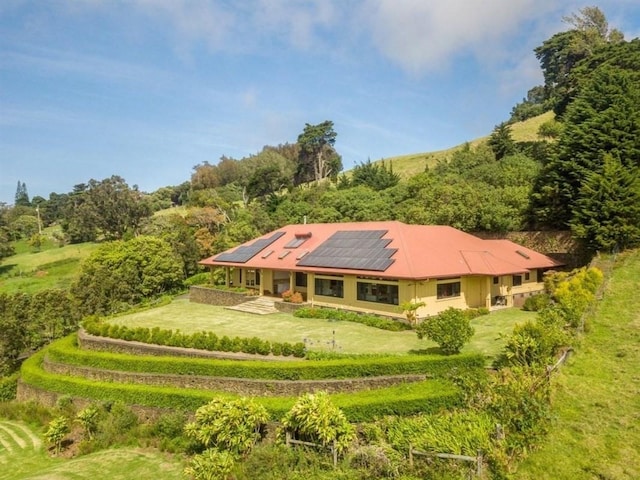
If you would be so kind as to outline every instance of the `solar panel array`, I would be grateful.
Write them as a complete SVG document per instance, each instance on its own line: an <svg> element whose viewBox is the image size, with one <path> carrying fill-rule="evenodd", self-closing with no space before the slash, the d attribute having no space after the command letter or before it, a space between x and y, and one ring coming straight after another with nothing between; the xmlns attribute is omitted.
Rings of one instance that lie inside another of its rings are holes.
<svg viewBox="0 0 640 480"><path fill-rule="evenodd" d="M393 240L381 238L386 234L388 230L355 230L353 231L339 231L335 233L312 252L307 255L297 263L298 266L319 267L379 271L384 271L396 261L392 257L398 249L385 248Z"/></svg>
<svg viewBox="0 0 640 480"><path fill-rule="evenodd" d="M265 248L270 245L285 234L285 232L277 232L267 238L259 239L248 245L240 246L232 252L226 252L219 255L214 259L215 261L235 263L245 263Z"/></svg>

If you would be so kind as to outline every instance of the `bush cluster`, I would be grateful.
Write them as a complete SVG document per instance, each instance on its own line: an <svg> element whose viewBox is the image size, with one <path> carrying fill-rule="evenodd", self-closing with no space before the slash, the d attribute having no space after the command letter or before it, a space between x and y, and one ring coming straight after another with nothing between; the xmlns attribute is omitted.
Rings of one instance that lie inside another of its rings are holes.
<svg viewBox="0 0 640 480"><path fill-rule="evenodd" d="M198 349L211 351L234 352L263 355L291 356L302 358L305 354L305 345L301 341L294 344L287 342L271 342L255 337L245 338L224 336L220 337L212 332L200 332L189 334L155 327L151 329L144 327L131 328L124 325L113 325L94 317L84 321L83 326L88 333L93 335L128 341L134 341L151 344L167 346Z"/></svg>
<svg viewBox="0 0 640 480"><path fill-rule="evenodd" d="M6 401L10 401L16 398L18 376L18 373L13 374L13 375L5 377L0 377L0 402Z"/></svg>
<svg viewBox="0 0 640 480"><path fill-rule="evenodd" d="M299 309L294 312L294 316L301 318L312 318L325 319L337 321L348 321L363 324L372 327L390 331L398 331L411 330L411 326L403 322L368 314L360 314L356 312L335 309L323 308L310 308Z"/></svg>
<svg viewBox="0 0 640 480"><path fill-rule="evenodd" d="M425 337L437 343L444 354L449 355L459 353L464 344L468 342L474 334L474 330L470 323L471 315L462 310L450 307L436 316L424 320L416 329L417 336L421 339Z"/></svg>

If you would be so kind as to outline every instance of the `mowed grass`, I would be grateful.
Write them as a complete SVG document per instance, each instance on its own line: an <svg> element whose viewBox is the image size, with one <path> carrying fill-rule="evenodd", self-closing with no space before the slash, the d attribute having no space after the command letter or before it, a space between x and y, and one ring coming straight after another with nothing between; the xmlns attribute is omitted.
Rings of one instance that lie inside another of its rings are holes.
<svg viewBox="0 0 640 480"><path fill-rule="evenodd" d="M85 243L60 247L54 246L51 242L47 242L40 251L34 251L32 247L27 248L23 241L16 247L17 254L6 258L0 264L0 292L13 293L19 292L32 293L45 289L56 288L68 288L73 281L83 259L97 248L99 244L91 243Z"/></svg>
<svg viewBox="0 0 640 480"><path fill-rule="evenodd" d="M406 354L412 351L430 350L436 348L435 344L426 340L419 340L414 331L391 332L351 322L296 318L290 314L281 313L258 315L230 310L223 307L191 303L185 299L178 299L168 305L113 318L108 322L130 326L179 330L184 333L193 333L203 331L213 331L219 336L258 337L264 340L284 342L306 342L310 350L355 354ZM502 346L501 333L510 333L515 324L531 317L531 313L508 308L473 320L476 333L471 342L463 351L481 353L489 357L496 355Z"/></svg>
<svg viewBox="0 0 640 480"><path fill-rule="evenodd" d="M554 380L553 414L556 419L550 433L541 448L530 456L521 464L515 477L519 479L596 479L619 480L640 478L640 301L637 296L640 283L640 249L620 256L612 277L589 330L575 354Z"/></svg>

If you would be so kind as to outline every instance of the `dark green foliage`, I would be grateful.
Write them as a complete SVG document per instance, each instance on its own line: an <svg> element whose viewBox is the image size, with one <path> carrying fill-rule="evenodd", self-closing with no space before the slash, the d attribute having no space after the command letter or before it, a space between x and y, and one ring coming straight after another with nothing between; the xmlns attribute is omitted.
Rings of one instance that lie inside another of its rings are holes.
<svg viewBox="0 0 640 480"><path fill-rule="evenodd" d="M551 108L545 100L545 90L543 86L535 86L527 92L527 97L525 98L512 109L511 113L510 122L516 122L523 121L542 114Z"/></svg>
<svg viewBox="0 0 640 480"><path fill-rule="evenodd" d="M394 320L378 316L366 314L361 314L354 312L335 309L306 307L295 311L294 316L300 318L319 318L340 321L348 321L362 324L376 328L392 331L396 331L411 330L411 325L398 320Z"/></svg>
<svg viewBox="0 0 640 480"><path fill-rule="evenodd" d="M449 307L448 309L431 318L427 318L417 326L416 330L417 336L421 339L425 337L437 343L444 354L449 355L458 353L465 344L470 340L474 333L473 327L471 327L469 318L462 310Z"/></svg>
<svg viewBox="0 0 640 480"><path fill-rule="evenodd" d="M354 187L359 185L363 185L377 191L386 189L391 187L397 185L400 179L399 175L393 172L393 167L391 163L387 166L384 161L373 163L368 159L367 162L355 166L351 172L350 178L345 176L341 177L340 187L345 188Z"/></svg>
<svg viewBox="0 0 640 480"><path fill-rule="evenodd" d="M116 241L103 244L83 262L79 276L71 289L78 302L78 308L83 315L100 314L108 314L124 310L147 299L169 292L175 291L181 287L183 274L182 262L168 243L161 239L148 236L140 236L128 241Z"/></svg>
<svg viewBox="0 0 640 480"><path fill-rule="evenodd" d="M15 195L14 200L14 204L17 206L30 206L31 204L29 200L29 196L27 192L27 188L25 182L18 181Z"/></svg>
<svg viewBox="0 0 640 480"><path fill-rule="evenodd" d="M102 238L110 239L122 239L126 231L133 234L138 232L143 219L149 217L151 212L149 205L145 203L142 193L135 187L131 189L121 177L115 175L101 181L92 179L86 184L75 185L74 192L70 194L65 206L66 210L63 218L62 227L73 243L92 241Z"/></svg>
<svg viewBox="0 0 640 480"><path fill-rule="evenodd" d="M496 160L500 160L504 157L516 153L516 146L511 133L511 128L508 124L503 122L495 127L487 142L495 156Z"/></svg>
<svg viewBox="0 0 640 480"><path fill-rule="evenodd" d="M638 158L638 166L625 166L620 160L610 155L605 155L601 169L586 172L580 190L570 225L576 237L582 239L590 251L618 251L640 245L640 154Z"/></svg>
<svg viewBox="0 0 640 480"><path fill-rule="evenodd" d="M77 329L79 318L79 314L75 309L69 293L63 290L44 290L34 294L19 293L15 294L8 294L0 293L0 375L12 373L18 366L18 360L20 355L37 349L54 339L67 335Z"/></svg>
<svg viewBox="0 0 640 480"><path fill-rule="evenodd" d="M298 137L299 152L298 163L295 179L296 184L299 184L313 181L317 182L325 178L330 177L337 178L337 176L342 169L342 162L341 158L334 149L335 140L337 135L333 127L333 122L328 120L316 125L306 124L304 130Z"/></svg>
<svg viewBox="0 0 640 480"><path fill-rule="evenodd" d="M558 152L544 168L536 183L532 197L532 205L539 223L554 227L565 228L572 219L572 215L582 197L581 189L590 172L601 172L607 154L620 161L625 169L629 169L631 174L640 165L640 102L639 71L629 71L604 65L591 72L584 81L575 99L568 107L565 115L564 128L558 140Z"/></svg>

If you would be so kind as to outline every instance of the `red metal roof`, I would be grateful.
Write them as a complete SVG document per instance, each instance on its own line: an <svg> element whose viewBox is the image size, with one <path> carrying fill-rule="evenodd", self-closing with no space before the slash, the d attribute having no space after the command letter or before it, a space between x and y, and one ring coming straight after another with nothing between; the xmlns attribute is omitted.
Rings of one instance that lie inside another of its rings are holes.
<svg viewBox="0 0 640 480"><path fill-rule="evenodd" d="M556 267L562 265L546 256L508 240L485 240L448 226L426 225L410 225L395 221L380 222L362 222L319 224L288 225L242 245L246 247L261 239L272 238L277 232L284 232L281 236L245 262L223 262L215 259L221 254L202 260L200 264L208 266L230 266L260 269L312 272L330 274L350 274L383 278L418 279L455 277L471 275L484 275L495 276L522 273L532 269ZM303 266L297 265L305 252L310 253L338 231L365 231L386 230L382 238L391 240L386 248L398 250L390 257L394 262L383 271ZM305 234L306 240L295 248L284 248L301 234ZM239 247L235 247L223 253L232 253ZM291 251L289 255L281 256L284 251Z"/></svg>

